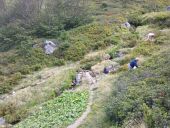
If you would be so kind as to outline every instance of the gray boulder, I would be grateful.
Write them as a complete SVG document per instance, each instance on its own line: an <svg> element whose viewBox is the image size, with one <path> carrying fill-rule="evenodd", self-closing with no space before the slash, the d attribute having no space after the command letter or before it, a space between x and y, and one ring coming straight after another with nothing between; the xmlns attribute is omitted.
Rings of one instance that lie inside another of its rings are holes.
<svg viewBox="0 0 170 128"><path fill-rule="evenodd" d="M49 55L53 53L54 52L56 48L56 44L55 44L51 41L46 40L44 44L46 45L44 45L45 53Z"/></svg>

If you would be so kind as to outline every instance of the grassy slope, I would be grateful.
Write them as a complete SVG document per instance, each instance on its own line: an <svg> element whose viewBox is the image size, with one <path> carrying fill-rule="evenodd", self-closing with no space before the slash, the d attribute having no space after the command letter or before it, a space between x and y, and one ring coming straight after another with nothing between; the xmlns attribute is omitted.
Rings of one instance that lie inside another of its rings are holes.
<svg viewBox="0 0 170 128"><path fill-rule="evenodd" d="M119 23L121 23L126 20L126 19L123 17L127 15L127 11L124 10L125 9L119 9L121 8L121 6L119 2L112 4L114 3L109 3L112 1L104 1L109 4L108 10L103 9L101 10L100 6L102 2L99 3L99 5L93 4L95 6L93 6L96 10L94 18L98 21L97 22L106 24L107 28L108 21L110 21L116 17L117 21L118 19ZM94 112L90 114L91 117L88 119L87 120L84 126L81 127L85 127L91 126L96 127L101 127L99 126L107 127L108 124L104 122L106 120L104 120L106 116L104 112L104 110L105 110L103 106L105 106L100 101L105 101L103 100L107 99L107 95L106 97L101 96L98 96L98 99L96 96L96 102L93 107ZM73 42L74 41L79 41L79 36L77 34L80 34L80 37L83 37L84 35L83 30L85 29L81 29L84 27L82 27L78 28L79 31L76 33L77 30L76 29L71 32ZM110 76L107 78L102 82L101 83L102 88L104 84L106 87L108 82L108 87L112 87L110 86L112 82L111 79L115 78L111 76ZM107 88L105 88L106 90L99 89L99 93L101 90L101 93L105 94L105 90L107 93ZM100 116L96 117L96 113L95 112L99 112L101 110ZM141 53L138 53L138 49L137 52L133 52L135 53L131 56L135 56ZM135 8L135 6L133 6L130 10ZM88 38L84 38L88 41L89 42ZM123 13L119 13L121 12L119 11L122 10ZM97 33L94 33L94 35L97 35ZM147 51L146 53L150 53L150 50L149 52ZM144 48L148 46L147 44ZM82 33L79 33L80 30ZM86 35L90 34L92 33L89 33ZM130 8L126 9L129 10L129 9ZM100 27L99 31L101 29ZM118 34L120 32L119 30ZM114 6L115 8L112 7ZM110 13L113 12L115 13ZM76 37L75 39L73 38ZM141 48L140 50L142 51ZM128 61L130 60L125 60ZM109 29L111 29L110 27ZM88 35L87 37L89 37ZM92 36L91 38L93 38ZM129 41L131 41L130 39ZM105 33L104 34L105 36Z"/></svg>
<svg viewBox="0 0 170 128"><path fill-rule="evenodd" d="M109 77L105 79L113 78L111 79L106 81L101 82L101 87L99 87L98 93L93 106L91 114L89 116L82 126L79 127L82 128L91 128L91 127L95 128L99 128L110 127L113 125L109 124L113 122L108 121L108 116L105 112L107 107L107 105L105 105L111 101L114 102L114 100L108 99L109 95L108 92L106 96L100 95L101 93L106 94L104 91L108 89L102 87L103 86L105 86L111 89L113 89L113 85L112 83L114 82L118 84L119 84L119 80L117 78L115 81L113 80L114 76L109 76ZM138 44L135 50L131 53L131 57L136 56L143 55L144 59L143 61L148 61L146 60L151 61L147 59L151 58L153 58L150 60L158 61L155 59L160 59L162 55L165 61L168 57L168 53L170 49L168 49L169 45L166 44L169 43L168 39L169 35L167 34L169 30L166 30L168 31L159 36L158 39L159 40L163 37L167 37L159 42L164 43L162 42L166 43L162 45L159 44L159 45L147 43L142 43L142 41L139 42L143 44ZM152 27L148 26L149 27L142 26L138 28L137 31L139 34L139 36L143 38L147 33L153 31L157 33L158 32L159 34L159 30L160 28L156 26ZM163 67L164 62L162 62L157 65L158 70L156 71L160 71L160 73L163 73L163 71L161 72L161 64ZM145 66L144 64L142 69L138 69L141 71L141 75L143 71L141 70L145 69L146 64ZM126 77L131 80L130 76L129 78L127 77L128 75L124 73L121 73ZM162 49L164 49L167 48L165 51L166 51L163 56ZM156 57L152 55L154 54L157 54L157 58L154 58ZM126 59L125 64L130 60L129 59L131 58L128 58L128 61ZM168 63L167 64L165 67L165 69L167 69ZM153 66L155 62L152 62ZM150 14L146 14L149 16L150 16ZM141 126L136 126L136 127L140 127ZM138 76L140 74L139 72ZM138 89L139 91L141 90L139 89ZM132 127L134 127L133 126L129 126ZM159 67L160 65L160 68L158 68ZM110 105L113 106L115 105ZM122 111L121 109L120 112ZM166 82L168 82L167 80ZM113 107L112 109L114 109ZM135 127L135 123L134 126ZM113 127L115 127L114 125ZM114 85L115 87L115 84ZM158 86L159 88L159 85Z"/></svg>

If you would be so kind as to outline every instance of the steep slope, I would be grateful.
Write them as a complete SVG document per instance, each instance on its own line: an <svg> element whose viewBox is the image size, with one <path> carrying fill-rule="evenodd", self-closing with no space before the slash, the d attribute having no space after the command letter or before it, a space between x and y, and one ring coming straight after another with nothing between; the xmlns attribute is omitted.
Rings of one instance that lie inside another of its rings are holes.
<svg viewBox="0 0 170 128"><path fill-rule="evenodd" d="M95 22L72 29L68 31L61 32L59 36L51 38L61 41L59 46L53 55L49 56L44 54L44 52L41 46L43 41L46 39L50 39L50 37L45 37L45 39L34 37L36 35L30 35L26 28L19 27L15 24L10 25L6 28L2 28L0 37L3 41L9 43L13 42L21 44L22 47L10 47L13 49L6 52L0 53L1 58L0 63L0 90L1 98L0 115L6 118L8 122L13 124L21 122L31 114L29 112L36 111L35 106L45 102L48 104L48 100L55 101L55 98L66 89L70 88L72 80L75 76L75 71L80 67L84 69L89 69L93 66L102 61L100 51L101 49L103 54L109 54L113 58L111 61L119 63L121 66L119 71L114 75L105 76L97 83L99 87L98 90L94 91L94 102L93 102L90 114L81 123L83 128L90 127L116 127L129 124L135 126L136 116L132 109L133 105L132 99L138 99L142 99L139 104L139 123L144 122L150 127L162 126L168 124L168 110L169 100L168 98L169 92L166 92L164 99L156 99L156 110L148 105L148 98L153 100L156 94L162 94L156 91L160 89L168 91L168 87L164 85L169 84L167 79L168 77L168 67L169 61L165 60L168 58L169 28L169 12L165 12L165 5L169 5L167 0L161 1L157 0L153 3L148 1L142 5L140 1L127 2L129 1L113 1L109 0L101 1L100 0L90 2L91 4L90 8L91 14ZM146 61L141 69L132 72L127 72L127 63L136 56L140 56L141 62ZM48 66L60 65L79 60L80 60L80 65L74 62L70 65L66 65L61 67L52 68L48 68L42 71L36 73L30 74L31 72L36 71ZM153 76L152 79L146 80L147 74L144 74L147 68L162 77L160 81L154 80L158 77ZM156 37L154 42L144 41L145 35L150 32L156 32ZM152 82L157 84L155 90L146 86L144 93L139 88L147 83L149 87ZM127 21L127 20L136 27L129 30L121 24ZM87 53L97 51L95 56L84 58ZM117 57L117 52L123 52L123 57ZM115 102L115 99L119 99L119 92L122 97L119 102ZM162 118L154 114L157 112L162 113ZM74 119L78 118L85 109L83 109ZM148 13L154 11L163 10L162 12L154 13ZM125 80L124 79L130 80L125 84L120 82ZM38 44L37 48L32 48L32 44ZM5 42L0 49L3 50L6 46ZM77 90L84 91L84 89L80 86ZM140 97L136 96L137 94L147 94ZM160 68L161 65L166 65L166 68ZM125 89L121 90L122 85L126 86ZM160 65L151 66L158 62ZM135 78L135 85L131 80ZM119 114L114 112L118 109ZM158 122L158 117L162 121ZM141 81L140 74L143 76ZM86 85L83 85L87 91ZM123 6L121 2L125 2ZM127 99L123 97L128 97L131 97ZM117 108L113 105L117 104ZM149 111L152 113L148 115ZM164 51L161 49L167 49ZM114 81L114 87L112 85ZM149 95L151 92L153 95ZM68 117L65 121L67 122ZM49 32L49 30L44 32Z"/></svg>

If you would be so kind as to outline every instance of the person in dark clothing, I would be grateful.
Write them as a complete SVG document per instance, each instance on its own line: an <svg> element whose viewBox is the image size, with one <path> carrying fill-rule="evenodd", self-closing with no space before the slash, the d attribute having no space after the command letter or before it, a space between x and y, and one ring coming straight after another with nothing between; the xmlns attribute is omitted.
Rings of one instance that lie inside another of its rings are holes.
<svg viewBox="0 0 170 128"><path fill-rule="evenodd" d="M108 74L109 72L109 70L106 66L103 71L104 74Z"/></svg>
<svg viewBox="0 0 170 128"><path fill-rule="evenodd" d="M128 67L130 68L128 69L135 69L139 67L138 64L139 59L137 58L132 60L131 60Z"/></svg>

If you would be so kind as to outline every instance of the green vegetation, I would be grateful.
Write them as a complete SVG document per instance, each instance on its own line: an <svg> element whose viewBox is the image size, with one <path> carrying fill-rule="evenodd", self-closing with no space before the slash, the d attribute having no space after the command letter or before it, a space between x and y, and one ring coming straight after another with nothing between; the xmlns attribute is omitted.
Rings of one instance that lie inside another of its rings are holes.
<svg viewBox="0 0 170 128"><path fill-rule="evenodd" d="M61 73L54 75L56 76L52 76L52 78L48 79L43 83L40 84L42 85L37 85L38 87L38 91L36 85L32 85L31 90L33 91L29 92L30 91L19 94L16 95L18 95L18 99L21 99L21 101L16 101L12 99L6 99L8 100L1 103L0 104L0 116L4 117L8 123L10 123L14 124L26 118L27 117L29 112L33 110L31 109L35 106L40 104L41 103L55 98L63 93L63 91L71 88L72 81L75 76L76 72L75 74L76 69L73 66L71 69L69 68L62 71L57 71ZM21 87L27 89L25 90L29 90L29 85L30 87L29 81L38 81L42 79L41 77L45 77L42 75L46 75L40 72L38 75L34 76L32 75L33 78L27 78L22 82L20 84ZM24 103L22 100L24 95ZM15 74L19 77L20 74Z"/></svg>
<svg viewBox="0 0 170 128"><path fill-rule="evenodd" d="M161 26L162 27L170 27L170 12L166 11L168 12L155 12L144 14L142 17L142 23L144 24L148 24L148 23Z"/></svg>
<svg viewBox="0 0 170 128"><path fill-rule="evenodd" d="M48 1L38 0L24 1L26 0L13 1L1 0L0 12L0 16L2 20L0 22L0 52L2 53L0 63L0 78L2 79L0 83L0 94L6 93L11 91L22 77L22 76L42 69L46 67L56 66L60 66L66 63L64 59L69 60L77 60L81 58L86 52L86 47L81 44L77 42L71 47L72 42L69 40L64 40L64 32L91 22L90 16L87 10L88 9L87 4L82 1L84 0L76 1L77 0L71 1L71 5L68 1L52 0ZM43 47L44 46L43 41L48 40L54 39L57 43L61 41L59 48L56 52L57 54L59 50L59 54L47 55L45 53ZM63 53L60 53L61 47L66 43L64 42L69 42L70 47L68 51L64 50L62 51L67 53L71 55L67 57L59 56ZM15 74L21 74L21 77L15 79ZM76 4L78 6L71 6ZM78 11L76 13L75 9ZM74 52L72 54L73 48Z"/></svg>
<svg viewBox="0 0 170 128"><path fill-rule="evenodd" d="M113 29L114 27L110 25L105 25L97 23L92 23L94 24L91 24L76 28L76 29L68 31L67 36L66 42L70 42L69 43L65 43L60 45L58 50L56 51L55 56L60 57L58 58L63 58L66 60L70 60L74 61L81 60L87 52L91 51L96 50L102 49L114 44L116 44L115 45L119 43L119 40L115 37L112 36Z"/></svg>
<svg viewBox="0 0 170 128"><path fill-rule="evenodd" d="M168 114L169 104L169 87L168 87L170 83L169 78L170 77L169 70L170 69L169 64L170 66L169 59L170 59L168 51L164 51L166 52L161 53L158 55L153 56L152 59L147 60L140 69L133 71L129 72L125 72L116 79L114 83L114 87L112 95L111 101L108 105L107 113L110 119L114 125L118 125L121 126L125 123L130 120L143 118L143 119L149 128L162 127L168 123L169 124Z"/></svg>
<svg viewBox="0 0 170 128"><path fill-rule="evenodd" d="M31 114L28 118L15 126L15 128L41 128L50 128L52 127L63 128L67 126L72 123L75 119L79 117L86 108L88 99L88 93L86 92L65 92L60 96L58 97L53 100L47 102L37 107L37 111L36 112Z"/></svg>
<svg viewBox="0 0 170 128"><path fill-rule="evenodd" d="M163 127L165 124L170 125L169 116L169 83L169 61L168 50L160 53L164 48L168 49L166 45L169 43L170 12L164 10L170 4L170 0L146 0L142 1L138 0L108 0L102 1L70 0L66 1L58 0L0 0L0 94L2 98L0 105L0 117L4 117L8 123L14 124L16 128L31 127L59 127L63 128L74 122L86 108L88 96L87 92L65 92L65 90L70 89L72 81L75 77L76 71L79 67L88 71L95 65L103 60L100 53L105 54L109 54L114 61L120 64L120 68L117 73L101 80L100 86L96 91L95 103L92 106L93 111L83 127L91 127L95 128L104 127L124 127L128 123L134 120L144 121L149 128ZM138 56L142 58L142 67L134 71L127 71L127 63L133 58ZM43 49L45 40L51 40L58 44L54 53L50 55L46 55ZM154 32L156 36L154 41L145 41L145 36L150 32ZM131 49L125 52L124 56L118 58L117 52L123 49ZM133 27L129 29L122 24L128 21ZM84 56L92 52L92 56ZM56 68L48 68L46 67L59 66ZM3 99L7 94L10 98ZM45 68L48 70L39 71ZM109 100L110 93L113 93ZM115 74L119 77L115 79ZM12 94L12 91L16 91L16 93ZM114 84L111 82L114 78ZM78 89L82 90L82 86ZM96 117L97 113L100 116ZM81 63L74 63L77 61Z"/></svg>

